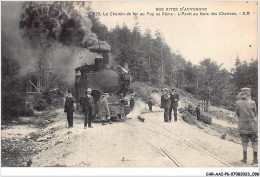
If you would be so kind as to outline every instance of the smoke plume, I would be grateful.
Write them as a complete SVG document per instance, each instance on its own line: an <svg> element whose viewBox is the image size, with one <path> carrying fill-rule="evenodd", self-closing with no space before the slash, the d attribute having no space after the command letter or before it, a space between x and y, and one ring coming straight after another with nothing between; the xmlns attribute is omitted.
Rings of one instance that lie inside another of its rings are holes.
<svg viewBox="0 0 260 177"><path fill-rule="evenodd" d="M32 71L32 68L37 68L38 61L39 55L38 56L39 51L36 49L32 50L30 43L22 38L21 36L21 32L19 29L19 20L21 12L22 5L21 3L13 2L1 2L2 6L1 8L2 12L1 14L1 18L2 44L9 51L9 57L14 59L19 63L21 70L20 68L20 73L23 75L27 73L28 72Z"/></svg>
<svg viewBox="0 0 260 177"><path fill-rule="evenodd" d="M11 50L12 56L15 60L19 62L21 70L20 73L23 75L36 70L48 67L52 64L59 69L67 82L73 83L74 79L74 69L84 64L94 64L94 58L101 54L96 53L94 49L110 50L110 46L104 41L98 41L97 35L91 32L92 25L91 21L87 16L88 13L87 2L82 2L79 1L75 2L2 2L2 35L3 44L5 45Z"/></svg>

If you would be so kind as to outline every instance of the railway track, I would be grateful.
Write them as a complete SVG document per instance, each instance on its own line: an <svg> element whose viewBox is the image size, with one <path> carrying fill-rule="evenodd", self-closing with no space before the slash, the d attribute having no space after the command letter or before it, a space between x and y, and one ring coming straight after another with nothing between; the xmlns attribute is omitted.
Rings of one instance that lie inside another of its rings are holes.
<svg viewBox="0 0 260 177"><path fill-rule="evenodd" d="M118 130L128 134L134 135L135 137L140 139L142 140L156 151L164 157L169 159L174 165L174 166L178 167L182 167L182 164L175 159L172 154L171 154L164 148L157 143L155 143L149 135L143 130L139 128L134 125L127 123L126 124L128 125L135 126L136 129L134 130L138 130L141 132L135 131L137 132L130 132L120 128L114 126L114 128L118 129ZM144 136L145 134L145 137L139 135L140 132L143 133ZM146 139L148 138L149 140Z"/></svg>
<svg viewBox="0 0 260 177"><path fill-rule="evenodd" d="M146 136L146 138L142 137L142 139L149 142L148 144L152 145L154 149L160 153L162 155L170 160L178 167L189 166L189 159L184 160L180 157L180 153L175 153L169 152L170 147L163 147L163 144L159 141L157 140L160 139L167 138L167 140L163 140L169 143L168 144L174 144L174 142L177 142L179 144L175 147L176 149L181 148L182 148L184 144L187 148L192 149L194 150L188 150L193 152L193 154L199 154L195 157L199 159L200 159L204 158L213 164L217 166L228 167L230 167L230 165L201 147L176 134L170 130L160 125L152 120L148 118L146 118L150 123L147 124L147 122L142 124L144 125L139 124L138 126L130 123L129 122L125 122L127 125L135 127L135 130L140 130L138 131L143 133L142 134ZM181 155L183 155L188 152L182 152ZM158 131L158 127L160 127L161 131ZM175 141L172 143L170 143L170 141Z"/></svg>
<svg viewBox="0 0 260 177"><path fill-rule="evenodd" d="M225 162L211 153L195 144L180 136L176 134L168 129L166 129L166 128L159 125L157 125L159 124L149 119L148 120L162 128L174 135L176 136L182 140L183 140L185 144L192 145L190 146L198 150L207 154L213 158L217 160L223 164L228 167L231 167L231 165Z"/></svg>

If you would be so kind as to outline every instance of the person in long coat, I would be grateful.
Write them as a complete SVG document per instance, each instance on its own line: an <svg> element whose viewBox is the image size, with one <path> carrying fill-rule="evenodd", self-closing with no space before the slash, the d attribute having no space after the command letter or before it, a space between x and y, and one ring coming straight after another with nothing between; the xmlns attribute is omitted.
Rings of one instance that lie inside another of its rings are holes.
<svg viewBox="0 0 260 177"><path fill-rule="evenodd" d="M101 105L102 109L103 107L105 111L106 109L106 113L105 118L110 124L114 124L111 122L110 111L108 102L107 98L108 100L109 94L108 93L104 93L102 96Z"/></svg>
<svg viewBox="0 0 260 177"><path fill-rule="evenodd" d="M75 111L74 106L74 99L72 95L72 91L70 90L68 90L68 95L65 99L64 112L68 113L67 114L68 128L72 128L73 126L73 112Z"/></svg>
<svg viewBox="0 0 260 177"><path fill-rule="evenodd" d="M172 118L172 109L174 112L174 121L177 121L177 110L178 106L179 96L175 89L172 89L172 91L170 95L170 101L171 99L169 114L169 119L171 122Z"/></svg>
<svg viewBox="0 0 260 177"><path fill-rule="evenodd" d="M250 139L252 143L253 149L253 163L258 163L257 155L258 143L258 129L257 124L258 126L256 103L252 100L251 99L251 89L249 88L242 88L241 91L238 96L238 101L236 102L236 106L235 110L238 117L238 128L242 143L243 151L243 158L242 162L247 163L247 148L249 140Z"/></svg>
<svg viewBox="0 0 260 177"><path fill-rule="evenodd" d="M199 120L201 120L200 113L200 105L198 105L195 110L197 115L197 120L201 121Z"/></svg>
<svg viewBox="0 0 260 177"><path fill-rule="evenodd" d="M169 116L170 100L170 96L168 91L170 91L166 88L164 89L163 90L163 95L161 97L161 108L165 109L164 110L164 122L170 122L169 120Z"/></svg>
<svg viewBox="0 0 260 177"><path fill-rule="evenodd" d="M88 88L85 92L85 98L84 96L81 100L81 104L83 107L83 111L85 115L84 128L85 129L86 129L88 125L89 128L94 128L91 125L93 114L94 104L94 100L91 94L92 91L91 88Z"/></svg>
<svg viewBox="0 0 260 177"><path fill-rule="evenodd" d="M149 111L152 112L152 108L153 104L152 96L151 97L150 95L147 105L148 103Z"/></svg>

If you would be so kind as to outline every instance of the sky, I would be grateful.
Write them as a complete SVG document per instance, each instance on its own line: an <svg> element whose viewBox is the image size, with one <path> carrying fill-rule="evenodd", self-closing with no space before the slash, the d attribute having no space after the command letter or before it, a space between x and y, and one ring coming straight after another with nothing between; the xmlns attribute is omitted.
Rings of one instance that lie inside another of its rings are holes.
<svg viewBox="0 0 260 177"><path fill-rule="evenodd" d="M241 60L249 61L253 58L257 59L258 53L258 36L257 23L258 11L257 2L92 2L92 8L93 10L100 13L99 20L110 29L114 28L117 25L121 26L125 23L129 28L133 28L135 22L133 12L139 13L137 15L140 28L142 33L144 33L146 29L150 29L153 35L157 29L164 35L165 41L170 47L173 52L181 54L187 61L191 61L193 64L197 64L205 58L210 58L219 64L223 64L223 67L229 70L234 67L235 59L239 56ZM207 16L205 15L193 16L179 16L178 13L185 12L187 13L191 11L181 11L181 8L207 8L207 11L199 11L198 13L202 12L210 14ZM155 16L157 12L164 12L173 13L173 16ZM178 8L178 11L166 11L166 8ZM125 13L125 16L117 16L110 13ZM220 13L235 13L238 15L219 15ZM163 8L163 11L157 11L156 8ZM131 12L131 16L126 16L127 12ZM212 12L219 14L217 15L210 15ZM140 13L145 13L145 16L140 16ZM251 15L242 15L247 14L248 11Z"/></svg>

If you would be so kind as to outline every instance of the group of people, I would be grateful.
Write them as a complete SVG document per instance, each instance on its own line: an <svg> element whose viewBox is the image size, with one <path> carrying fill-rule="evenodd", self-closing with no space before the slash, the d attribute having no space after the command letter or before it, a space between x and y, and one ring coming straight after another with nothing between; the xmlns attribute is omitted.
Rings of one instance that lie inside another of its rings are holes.
<svg viewBox="0 0 260 177"><path fill-rule="evenodd" d="M255 102L251 100L251 88L242 88L240 93L238 95L238 101L236 102L236 106L235 110L238 117L238 128L240 135L242 143L243 151L243 158L242 162L247 164L247 148L249 140L251 140L253 148L253 163L258 163L257 153L258 143L257 110ZM177 122L177 114L178 102L180 99L178 94L175 89L170 90L165 88L161 97L161 106L164 110L164 122L171 122L172 118L172 109L174 113L174 121ZM84 128L94 128L91 124L92 120L92 114L94 107L94 100L91 94L92 90L89 87L85 92L85 97L81 98L80 104L82 105L85 116ZM64 110L67 114L67 118L69 126L69 128L73 127L73 113L75 110L75 103L72 94L71 90L68 90L68 95L65 102ZM107 112L106 119L109 123L112 123L110 117L110 111L108 105L108 101L107 99L109 95L106 93L102 95L102 100L101 102ZM131 95L130 107L134 108L135 101L134 97L135 96ZM197 118L200 119L200 107L199 104L196 108ZM151 106L148 107L152 110Z"/></svg>
<svg viewBox="0 0 260 177"><path fill-rule="evenodd" d="M253 164L258 164L258 158L257 154L258 146L258 128L257 109L255 101L251 100L251 89L249 88L242 88L240 93L238 94L235 111L238 118L238 130L241 138L243 151L243 157L242 161L243 163L247 163L247 149L249 140L251 140L253 149ZM164 121L166 122L170 122L172 118L172 109L174 112L174 121L177 121L177 110L179 98L179 96L174 88L170 91L166 88L164 89L163 90L163 94L161 97L161 106L164 110ZM199 120L201 119L200 114L200 106L199 104L196 108L197 118Z"/></svg>
<svg viewBox="0 0 260 177"><path fill-rule="evenodd" d="M168 88L164 88L163 91L163 95L161 97L161 108L165 109L164 110L164 122L171 122L172 118L172 109L174 112L174 121L177 122L177 110L178 106L179 96L176 90L174 89L173 88L170 92Z"/></svg>
<svg viewBox="0 0 260 177"><path fill-rule="evenodd" d="M94 108L94 100L92 95L91 94L92 91L91 88L88 88L85 92L85 97L83 97L80 101L81 106L82 104L84 115L85 115L84 128L85 130L88 126L88 128L93 128L92 124L91 126L93 112ZM75 103L74 98L72 95L72 91L70 90L68 90L68 95L66 98L64 108L64 112L68 113L67 114L68 127L71 128L73 127L73 113L75 110Z"/></svg>
<svg viewBox="0 0 260 177"><path fill-rule="evenodd" d="M89 88L85 91L85 97L81 98L79 102L83 109L83 112L85 116L84 127L84 129L89 128L94 128L91 124L93 118L94 104L94 99L92 95L91 94L92 90L93 89ZM73 113L75 110L75 103L74 99L72 95L72 91L68 89L68 95L65 100L64 111L65 112L67 113L68 127L71 128L73 127ZM112 123L110 115L110 111L108 101L109 94L108 93L104 93L101 95L99 111L98 112L99 116L103 119L104 118L109 124L113 124ZM125 118L125 105L127 105L127 101L124 99L123 94L120 94L120 98L119 105L120 113L119 118ZM130 107L131 111L134 108L135 102L134 94L131 94L130 103ZM104 110L103 114L100 110ZM106 124L104 121L102 125Z"/></svg>

